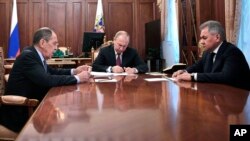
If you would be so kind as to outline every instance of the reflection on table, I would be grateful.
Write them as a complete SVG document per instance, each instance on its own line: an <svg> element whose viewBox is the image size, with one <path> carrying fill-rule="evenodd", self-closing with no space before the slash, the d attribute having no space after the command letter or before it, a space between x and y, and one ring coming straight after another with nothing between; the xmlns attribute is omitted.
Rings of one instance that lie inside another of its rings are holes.
<svg viewBox="0 0 250 141"><path fill-rule="evenodd" d="M249 115L250 109L249 91L247 91L232 87L218 84L198 83L185 82L176 84L171 81L157 82L146 82L143 78L153 77L148 75L140 75L138 76L116 76L117 82L96 83L92 82L75 85L56 87L51 89L34 114L23 129L16 141L43 140L89 140L108 141L112 140L133 141L201 141L220 141L229 140L229 124L250 124L250 119ZM193 89L194 84L197 90Z"/></svg>

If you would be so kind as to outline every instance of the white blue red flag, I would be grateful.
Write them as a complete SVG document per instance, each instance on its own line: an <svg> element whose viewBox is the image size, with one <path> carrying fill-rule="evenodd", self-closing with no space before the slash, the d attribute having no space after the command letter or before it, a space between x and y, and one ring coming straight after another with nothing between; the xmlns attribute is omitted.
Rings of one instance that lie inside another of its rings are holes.
<svg viewBox="0 0 250 141"><path fill-rule="evenodd" d="M8 54L8 58L13 58L17 57L20 53L19 34L18 24L17 13L17 9L16 0L13 0L13 9L12 14L11 27L10 34L9 43Z"/></svg>
<svg viewBox="0 0 250 141"><path fill-rule="evenodd" d="M103 11L102 0L98 0L97 7L95 22L94 31L97 32L103 32L105 31L104 20Z"/></svg>

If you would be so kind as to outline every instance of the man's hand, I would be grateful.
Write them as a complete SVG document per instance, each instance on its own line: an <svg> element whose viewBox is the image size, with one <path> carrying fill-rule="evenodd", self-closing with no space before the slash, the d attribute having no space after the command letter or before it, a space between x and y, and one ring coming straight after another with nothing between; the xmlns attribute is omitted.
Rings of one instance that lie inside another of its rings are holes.
<svg viewBox="0 0 250 141"><path fill-rule="evenodd" d="M77 74L78 78L79 76L80 82L85 82L89 81L90 77L90 72L88 71L83 71Z"/></svg>
<svg viewBox="0 0 250 141"><path fill-rule="evenodd" d="M175 72L174 72L172 76L173 78L177 77L177 76L182 74L183 73L187 71L184 70L179 70Z"/></svg>
<svg viewBox="0 0 250 141"><path fill-rule="evenodd" d="M86 71L91 72L92 68L92 67L87 65L83 65L81 66L80 66L75 69L74 70L73 72L75 75L81 73L82 71Z"/></svg>
<svg viewBox="0 0 250 141"><path fill-rule="evenodd" d="M120 73L124 72L124 69L122 67L118 66L115 66L111 68L113 73Z"/></svg>
<svg viewBox="0 0 250 141"><path fill-rule="evenodd" d="M184 72L180 74L173 78L177 79L175 80L178 81L183 81L181 80L187 81L191 81L191 74L187 72Z"/></svg>
<svg viewBox="0 0 250 141"><path fill-rule="evenodd" d="M124 68L125 70L125 72L129 73L127 74L132 74L137 73L137 72L136 68L133 68L128 67Z"/></svg>

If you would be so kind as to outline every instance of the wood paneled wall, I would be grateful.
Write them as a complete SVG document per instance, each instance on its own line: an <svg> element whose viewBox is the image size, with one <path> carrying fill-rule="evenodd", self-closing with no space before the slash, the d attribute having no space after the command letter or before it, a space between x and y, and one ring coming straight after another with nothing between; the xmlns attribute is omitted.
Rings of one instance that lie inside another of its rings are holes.
<svg viewBox="0 0 250 141"><path fill-rule="evenodd" d="M81 55L82 51L83 31L93 31L95 17L97 4L97 0L17 0L17 5L19 29L21 44L21 49L32 44L32 37L35 30L46 25L56 31L58 37L60 46L70 46L75 56ZM131 46L137 49L141 57L145 58L145 23L160 18L160 14L156 4L158 0L103 0L104 16L107 40L112 40L115 33L119 30L127 30L131 37ZM0 0L0 46L4 46L5 55L7 54L12 10L12 0Z"/></svg>
<svg viewBox="0 0 250 141"><path fill-rule="evenodd" d="M225 27L225 0L210 0L206 1L202 0L179 0L179 29L180 51L180 58L181 62L191 65L197 61L201 52L199 52L198 45L197 47L200 37L199 38L200 34L199 26L204 22L210 20L216 20L220 22L221 22L222 26Z"/></svg>

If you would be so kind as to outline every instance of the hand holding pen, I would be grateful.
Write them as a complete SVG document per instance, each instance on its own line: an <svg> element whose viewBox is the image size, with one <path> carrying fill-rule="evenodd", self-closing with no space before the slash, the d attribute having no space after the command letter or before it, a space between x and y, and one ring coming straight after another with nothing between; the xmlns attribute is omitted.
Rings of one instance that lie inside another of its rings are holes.
<svg viewBox="0 0 250 141"><path fill-rule="evenodd" d="M138 72L137 71L135 68L126 67L122 68L125 69L123 70L129 74L133 74Z"/></svg>
<svg viewBox="0 0 250 141"><path fill-rule="evenodd" d="M184 74L182 73L186 72L186 70L179 70L175 72L174 72L172 76L174 78L175 78L179 75Z"/></svg>
<svg viewBox="0 0 250 141"><path fill-rule="evenodd" d="M120 73L125 72L124 68L120 66L114 66L111 68L113 73Z"/></svg>

